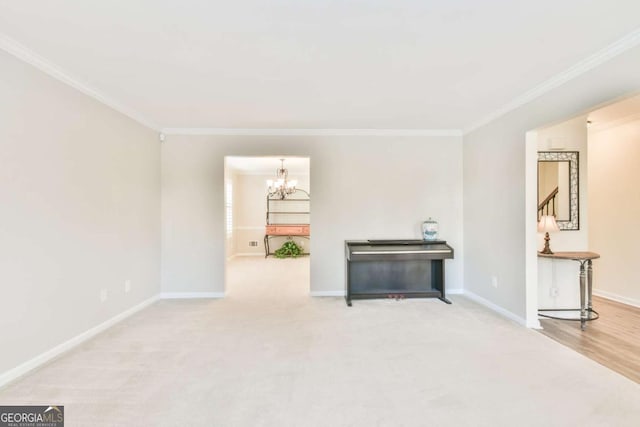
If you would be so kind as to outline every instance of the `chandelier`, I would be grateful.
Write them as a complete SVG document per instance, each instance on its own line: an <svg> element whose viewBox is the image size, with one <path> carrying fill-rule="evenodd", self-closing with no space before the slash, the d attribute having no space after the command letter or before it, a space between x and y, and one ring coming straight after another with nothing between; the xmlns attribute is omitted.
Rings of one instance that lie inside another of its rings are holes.
<svg viewBox="0 0 640 427"><path fill-rule="evenodd" d="M297 180L288 180L288 170L284 168L284 159L280 159L281 163L281 167L276 170L276 180L267 180L268 192L269 197L275 198L284 199L289 195L296 191Z"/></svg>

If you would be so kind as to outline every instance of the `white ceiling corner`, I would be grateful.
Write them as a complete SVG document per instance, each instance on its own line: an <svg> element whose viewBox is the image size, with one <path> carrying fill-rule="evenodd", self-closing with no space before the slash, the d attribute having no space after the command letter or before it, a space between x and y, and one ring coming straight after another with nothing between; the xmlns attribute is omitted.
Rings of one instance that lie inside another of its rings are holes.
<svg viewBox="0 0 640 427"><path fill-rule="evenodd" d="M149 119L139 112L115 100L75 78L55 64L32 51L26 47L4 34L0 33L0 48L8 53L29 64L58 80L95 99L105 105L119 112L141 124L154 130L159 130L161 127Z"/></svg>
<svg viewBox="0 0 640 427"><path fill-rule="evenodd" d="M636 94L632 96L617 100L612 103L597 109L591 112L586 116L590 123L589 132L598 132L621 126L634 121L640 120L640 94Z"/></svg>
<svg viewBox="0 0 640 427"><path fill-rule="evenodd" d="M467 134L516 109L530 102L569 81L610 60L620 54L630 49L640 45L640 28L629 34L596 53L584 59L562 72L556 75L514 99L504 106L464 129L463 133Z"/></svg>

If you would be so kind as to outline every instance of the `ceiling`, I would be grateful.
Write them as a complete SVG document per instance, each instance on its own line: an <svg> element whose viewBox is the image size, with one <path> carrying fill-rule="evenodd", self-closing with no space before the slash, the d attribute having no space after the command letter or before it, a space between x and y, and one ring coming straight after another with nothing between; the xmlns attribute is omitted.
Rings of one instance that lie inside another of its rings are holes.
<svg viewBox="0 0 640 427"><path fill-rule="evenodd" d="M225 165L230 169L247 174L257 174L276 175L276 170L281 167L280 157L249 157L227 156L225 159ZM288 170L289 175L292 179L296 176L305 175L309 175L310 161L308 157L284 157L284 167Z"/></svg>
<svg viewBox="0 0 640 427"><path fill-rule="evenodd" d="M533 2L501 0L269 0L218 1L214 0L98 0L32 1L0 0L0 33L63 71L69 78L120 104L161 128L320 129L464 129L505 106L528 91L636 30L640 23L640 1L634 0L612 2L575 0L540 0Z"/></svg>
<svg viewBox="0 0 640 427"><path fill-rule="evenodd" d="M636 120L640 118L640 95L635 95L619 101L589 113L587 119L591 122L590 127L594 130L600 130L609 128L632 120Z"/></svg>

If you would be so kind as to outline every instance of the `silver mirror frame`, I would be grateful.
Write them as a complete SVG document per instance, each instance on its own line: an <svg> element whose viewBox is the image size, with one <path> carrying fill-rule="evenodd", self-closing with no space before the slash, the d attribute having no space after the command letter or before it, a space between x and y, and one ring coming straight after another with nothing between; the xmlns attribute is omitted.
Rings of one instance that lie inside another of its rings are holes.
<svg viewBox="0 0 640 427"><path fill-rule="evenodd" d="M538 154L538 161L569 161L570 199L570 220L556 220L560 230L579 230L579 152L575 151L540 151Z"/></svg>

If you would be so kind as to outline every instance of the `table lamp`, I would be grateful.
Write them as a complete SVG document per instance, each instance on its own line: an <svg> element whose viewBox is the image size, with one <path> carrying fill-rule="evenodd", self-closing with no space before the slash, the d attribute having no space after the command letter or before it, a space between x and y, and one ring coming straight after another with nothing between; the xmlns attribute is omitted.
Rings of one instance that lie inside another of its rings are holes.
<svg viewBox="0 0 640 427"><path fill-rule="evenodd" d="M543 215L538 223L538 232L545 232L545 244L543 250L539 252L542 254L553 254L550 248L549 243L550 239L549 232L555 232L560 230L554 216L552 215Z"/></svg>

